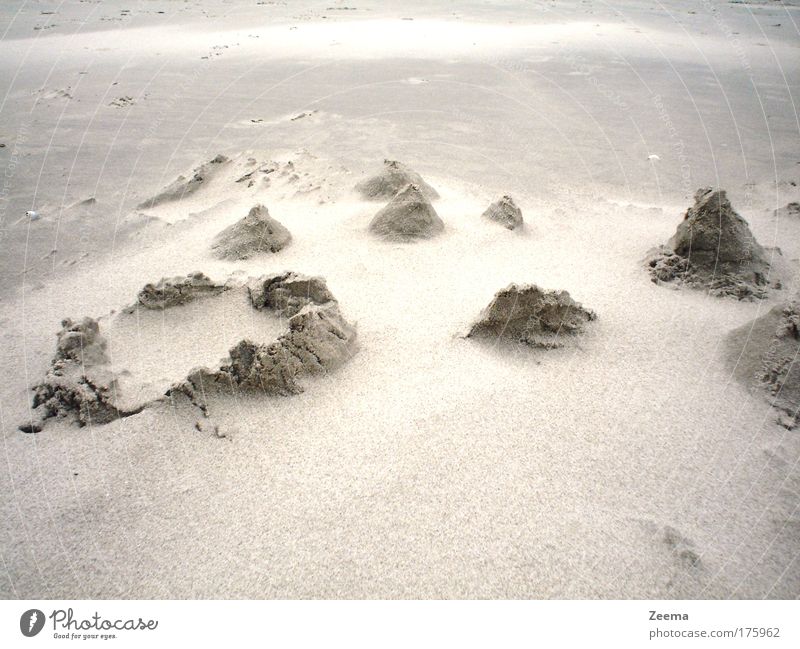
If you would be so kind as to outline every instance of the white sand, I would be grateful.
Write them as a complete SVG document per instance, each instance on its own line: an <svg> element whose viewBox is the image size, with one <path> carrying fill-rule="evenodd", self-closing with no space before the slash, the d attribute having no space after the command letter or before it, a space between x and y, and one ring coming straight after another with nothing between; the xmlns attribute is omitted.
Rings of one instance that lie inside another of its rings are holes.
<svg viewBox="0 0 800 649"><path fill-rule="evenodd" d="M698 186L722 185L762 245L782 248L781 268L791 276L800 255L800 223L771 213L797 197L798 9L786 6L716 3L550 3L385 10L377 3L347 2L358 11L324 11L335 2L280 6L164 2L97 5L6 6L0 15L0 143L7 190L2 195L0 410L5 463L0 471L0 595L10 598L517 597L547 598L796 597L800 594L800 436L777 425L769 403L733 378L723 338L782 299L794 283L762 303L741 303L653 285L639 263L650 247L668 240ZM234 436L221 439L193 429L198 414L161 405L106 426L83 428L53 419L37 436L15 430L27 416L31 386L45 374L62 317L101 316L115 364L130 370L130 385L151 376L153 392L218 357L241 336L275 338L283 324L226 295L133 322L120 313L144 283L197 270L217 279L289 270L323 276L359 335L360 351L348 364L289 399L250 396L212 401L212 417ZM460 337L495 292L512 281L565 290L599 316L574 347L551 351L500 350ZM381 204L361 201L348 190L386 157L405 161L441 193L435 207L447 227L440 237L410 245L379 242L365 228ZM184 202L135 213L134 206L217 153L297 164L305 194L284 181L248 188L223 175ZM215 234L246 214L260 201L294 236L286 250L236 263L217 260L208 248ZM479 218L486 206L501 194L513 194L527 225L512 233ZM677 555L687 547L701 559L694 567ZM20 219L29 208L42 212L39 222ZM134 98L127 107L108 106L121 95ZM671 545L667 526L688 540ZM96 206L66 208L92 196Z"/></svg>

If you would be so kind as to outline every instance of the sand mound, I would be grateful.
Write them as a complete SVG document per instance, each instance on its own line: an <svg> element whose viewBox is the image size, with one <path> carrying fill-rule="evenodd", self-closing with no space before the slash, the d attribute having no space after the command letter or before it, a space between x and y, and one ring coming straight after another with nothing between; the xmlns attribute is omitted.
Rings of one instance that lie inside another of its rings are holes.
<svg viewBox="0 0 800 649"><path fill-rule="evenodd" d="M777 421L791 430L800 423L800 300L796 299L787 304L773 307L769 312L729 334L727 344L728 356L737 378L749 385L765 390L773 405L782 413Z"/></svg>
<svg viewBox="0 0 800 649"><path fill-rule="evenodd" d="M777 217L782 218L800 218L800 203L796 202L790 202L785 206L778 209L774 212Z"/></svg>
<svg viewBox="0 0 800 649"><path fill-rule="evenodd" d="M226 286L214 282L202 272L196 271L184 277L162 278L158 283L145 285L138 294L136 303L128 308L128 313L140 306L147 309L160 310L183 304L198 298L216 295L225 290Z"/></svg>
<svg viewBox="0 0 800 649"><path fill-rule="evenodd" d="M468 333L468 337L478 337L521 342L535 347L554 348L563 346L568 337L581 333L586 323L595 319L596 315L573 300L567 291L546 291L534 285L520 285L513 284L496 293L492 301Z"/></svg>
<svg viewBox="0 0 800 649"><path fill-rule="evenodd" d="M257 253L276 253L285 247L291 240L291 235L288 229L270 216L267 208L262 205L257 205L250 210L248 215L219 233L215 238L212 247L218 257L230 260L244 260Z"/></svg>
<svg viewBox="0 0 800 649"><path fill-rule="evenodd" d="M356 329L342 317L336 301L327 289L324 280L291 273L260 277L247 283L254 308L272 310L281 315L288 316L288 331L269 344L258 343L243 339L229 351L229 357L218 370L199 368L191 372L185 381L172 389L170 393L184 393L205 410L205 395L214 391L233 392L240 389L261 391L267 394L288 395L304 391L299 381L303 376L323 374L333 370L348 360L355 351Z"/></svg>
<svg viewBox="0 0 800 649"><path fill-rule="evenodd" d="M800 303L796 301L781 309L777 306L774 310L780 309L779 322L770 345L763 359L761 381L774 399L774 405L785 412L791 419L792 428L797 425L800 414Z"/></svg>
<svg viewBox="0 0 800 649"><path fill-rule="evenodd" d="M218 155L208 162L201 165L194 170L190 178L181 175L161 192L155 196L139 204L136 209L149 209L162 204L180 200L197 192L203 185L208 183L220 170L224 166L231 161L224 155Z"/></svg>
<svg viewBox="0 0 800 649"><path fill-rule="evenodd" d="M506 195L492 204L483 212L482 217L498 223L510 230L523 226L523 221L522 212L510 196Z"/></svg>
<svg viewBox="0 0 800 649"><path fill-rule="evenodd" d="M115 405L116 383L113 374L108 367L108 358L106 354L106 340L101 336L97 320L86 318L77 323L69 319L62 321L62 329L57 335L58 339L56 353L44 380L33 388L33 413L31 421L18 427L25 433L41 432L44 420L54 417L63 417L74 413L80 425L107 423L115 419L140 412L141 408L133 410L125 410Z"/></svg>
<svg viewBox="0 0 800 649"><path fill-rule="evenodd" d="M369 226L370 230L376 234L387 239L402 240L425 238L430 238L442 232L444 228L444 224L431 204L416 185L410 184L398 192L387 205L376 214Z"/></svg>
<svg viewBox="0 0 800 649"><path fill-rule="evenodd" d="M90 367L104 364L108 362L106 351L106 342L99 332L99 325L96 320L89 318L85 318L80 322L76 323L69 319L62 321L62 330L57 333L57 345L54 361L72 361Z"/></svg>
<svg viewBox="0 0 800 649"><path fill-rule="evenodd" d="M70 205L67 209L70 210L77 209L94 207L97 205L97 201L95 197L89 197L89 198L78 201Z"/></svg>
<svg viewBox="0 0 800 649"><path fill-rule="evenodd" d="M384 160L384 168L379 174L360 182L355 186L355 190L368 200L387 200L392 198L401 190L410 184L416 185L424 197L431 201L439 198L438 192L424 181L421 176L398 161Z"/></svg>
<svg viewBox="0 0 800 649"><path fill-rule="evenodd" d="M683 220L666 246L662 246L649 254L646 263L654 283L679 281L690 287L708 289L713 296L731 296L741 299L762 298L766 296L768 285L766 275L769 268L764 249L757 243L746 222L732 207L724 191L706 188L696 191L695 204L687 211Z"/></svg>
<svg viewBox="0 0 800 649"><path fill-rule="evenodd" d="M310 277L297 273L287 272L280 274L272 275L249 280L247 287L252 305L257 309L270 309L289 318L298 313L302 308L311 303L321 305L336 301L328 289L323 279L318 277Z"/></svg>

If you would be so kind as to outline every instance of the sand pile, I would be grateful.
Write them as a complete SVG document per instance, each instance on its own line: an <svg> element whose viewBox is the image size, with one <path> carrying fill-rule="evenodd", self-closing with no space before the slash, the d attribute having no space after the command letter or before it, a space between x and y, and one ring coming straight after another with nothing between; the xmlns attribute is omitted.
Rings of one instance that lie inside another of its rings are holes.
<svg viewBox="0 0 800 649"><path fill-rule="evenodd" d="M18 427L24 432L41 432L45 419L75 415L80 425L107 423L112 420L139 412L141 408L126 411L116 405L116 383L113 374L108 366L109 360L106 353L106 341L100 334L98 322L90 317L78 322L67 319L62 322L62 329L57 335L57 347L55 356L43 381L34 387L33 410L31 421Z"/></svg>
<svg viewBox="0 0 800 649"><path fill-rule="evenodd" d="M777 421L790 430L800 424L800 299L796 298L786 304L773 307L769 312L729 334L727 344L729 359L736 377L752 386L765 390L771 402L781 413Z"/></svg>
<svg viewBox="0 0 800 649"><path fill-rule="evenodd" d="M161 192L155 196L139 204L137 209L148 209L166 203L180 200L195 193L212 179L230 161L225 155L218 155L208 162L201 165L195 169L189 178L181 175Z"/></svg>
<svg viewBox="0 0 800 649"><path fill-rule="evenodd" d="M790 202L783 207L778 209L774 212L777 217L782 218L800 218L800 203L796 202Z"/></svg>
<svg viewBox="0 0 800 649"><path fill-rule="evenodd" d="M541 348L553 348L562 347L568 338L584 331L585 324L597 318L595 313L574 301L566 291L550 291L542 289L535 285L520 285L513 284L496 293L492 301L469 331L468 337L477 337L518 342Z"/></svg>
<svg viewBox="0 0 800 649"><path fill-rule="evenodd" d="M267 208L259 204L251 209L245 217L222 231L215 238L212 244L212 248L218 257L229 260L244 260L257 253L275 253L283 249L291 241L291 235L288 229L270 216Z"/></svg>
<svg viewBox="0 0 800 649"><path fill-rule="evenodd" d="M288 272L282 274L272 275L250 280L247 287L252 306L257 309L270 309L283 316L290 317L298 313L302 308L311 303L321 305L336 301L322 278L305 276L297 273Z"/></svg>
<svg viewBox="0 0 800 649"><path fill-rule="evenodd" d="M482 217L500 224L510 230L513 230L523 225L523 219L521 210L515 203L512 197L506 195L493 203L483 212Z"/></svg>
<svg viewBox="0 0 800 649"><path fill-rule="evenodd" d="M184 277L163 278L155 284L149 283L142 288L138 294L136 303L127 309L128 313L140 306L147 309L161 310L186 303L198 298L207 297L219 294L226 289L226 285L216 283L200 271L196 271Z"/></svg>
<svg viewBox="0 0 800 649"><path fill-rule="evenodd" d="M654 283L679 281L690 287L708 289L711 294L717 296L732 296L739 299L762 298L766 296L768 287L767 274L769 267L764 249L758 244L745 221L732 207L724 191L706 188L696 191L695 204L690 208L668 244L650 253L646 263Z"/></svg>
<svg viewBox="0 0 800 649"><path fill-rule="evenodd" d="M782 308L776 307L772 310L781 312L774 315L778 320L778 325L762 363L761 381L774 400L772 405L784 411L789 418L783 420L793 427L797 425L800 414L800 302L795 301Z"/></svg>
<svg viewBox="0 0 800 649"><path fill-rule="evenodd" d="M377 213L369 225L370 231L384 238L394 240L410 240L424 238L430 238L442 232L444 228L444 224L429 201L416 185L410 184L399 191L384 208Z"/></svg>
<svg viewBox="0 0 800 649"><path fill-rule="evenodd" d="M89 197L89 198L77 201L66 208L68 211L77 210L82 210L94 208L98 205L98 203L95 197Z"/></svg>
<svg viewBox="0 0 800 649"><path fill-rule="evenodd" d="M288 331L269 344L242 340L230 350L229 357L218 370L200 368L192 371L185 381L170 392L187 394L193 402L205 408L205 395L214 391L233 392L239 389L262 391L267 394L288 395L304 391L299 381L303 376L323 374L333 370L348 360L355 351L356 329L342 317L337 302L328 290L323 279L304 276L290 272L277 275L270 275L249 281L248 287L253 307L257 309L269 309L288 318Z"/></svg>
<svg viewBox="0 0 800 649"><path fill-rule="evenodd" d="M379 174L360 182L355 186L355 190L364 198L368 200L389 200L409 184L415 185L426 199L430 201L440 198L438 192L423 180L419 174L397 161L384 160L384 168Z"/></svg>

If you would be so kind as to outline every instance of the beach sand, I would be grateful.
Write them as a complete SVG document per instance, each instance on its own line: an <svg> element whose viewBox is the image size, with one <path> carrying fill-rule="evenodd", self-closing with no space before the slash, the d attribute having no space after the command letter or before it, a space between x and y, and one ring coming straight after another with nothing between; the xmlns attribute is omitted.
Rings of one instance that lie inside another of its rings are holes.
<svg viewBox="0 0 800 649"><path fill-rule="evenodd" d="M0 474L0 597L9 598L793 598L800 596L800 430L784 428L766 395L740 378L727 336L797 293L800 220L781 208L800 197L798 9L793 3L589 2L410 4L395 11L373 1L233 5L222 2L112 2L99 4L5 3L0 12L0 165L3 170L0 269L0 416L4 460ZM155 399L197 365L211 366L242 338L268 343L285 330L286 320L250 309L242 293L226 293L162 311L124 313L144 284L200 270L219 283L289 270L325 279L345 318L358 328L358 352L335 372L303 379L304 393L284 397L250 393L209 397L209 414L222 435L196 429L200 409L163 400L111 424L80 427L68 418L49 419L40 434L23 434L17 427L30 418L31 388L46 375L63 318L98 317L115 368L127 371L122 385ZM762 300L742 301L653 284L643 262L648 250L669 240L700 186L722 187L765 250L782 285ZM566 291L598 317L567 347L546 350L474 340L465 335L496 292L513 282ZM382 167L384 159L403 161L440 194L432 203L445 228L437 236L413 242L380 240L367 227L384 202L364 200L352 188ZM220 259L211 248L215 236L261 203L292 235L286 248L239 261ZM181 200L148 207L147 200L221 153L231 161ZM511 194L525 219L513 232L480 217L490 203ZM236 182L249 168L258 180Z"/></svg>

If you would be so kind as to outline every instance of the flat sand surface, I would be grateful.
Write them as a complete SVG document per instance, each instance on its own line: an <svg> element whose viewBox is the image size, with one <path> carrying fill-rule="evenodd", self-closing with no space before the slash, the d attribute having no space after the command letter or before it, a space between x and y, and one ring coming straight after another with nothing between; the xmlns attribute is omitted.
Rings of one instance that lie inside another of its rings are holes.
<svg viewBox="0 0 800 649"><path fill-rule="evenodd" d="M800 597L800 431L780 427L771 404L733 371L726 336L797 291L800 218L773 212L800 197L800 8L789 2L627 2L411 3L398 10L359 0L275 4L112 0L104 3L5 2L0 12L0 338L0 428L0 596L7 598L793 598ZM196 365L211 365L241 338L273 340L287 323L250 309L240 294L226 294L162 312L123 313L146 283L199 270L219 281L290 270L325 278L345 317L357 326L360 351L338 371L304 381L305 392L288 398L251 394L212 398L209 411L225 437L194 428L200 413L160 404L107 425L80 428L69 419L51 419L38 435L16 430L29 415L31 388L47 372L62 318L98 317L112 357L130 389L156 396ZM741 302L653 284L641 263L649 249L667 241L702 186L722 187L772 259L785 287L763 301ZM564 290L598 316L570 346L546 351L481 343L463 336L495 292L513 282ZM446 225L440 236L413 244L380 241L366 227L384 203L364 201L351 189L386 158L402 160L440 192L434 207ZM292 243L277 254L221 262L209 248L214 237L259 202L292 233ZM219 153L231 158L230 169L274 160L280 169L249 187L226 171L183 200L144 210L135 207ZM480 218L487 205L508 193L524 214L525 228L512 232Z"/></svg>

